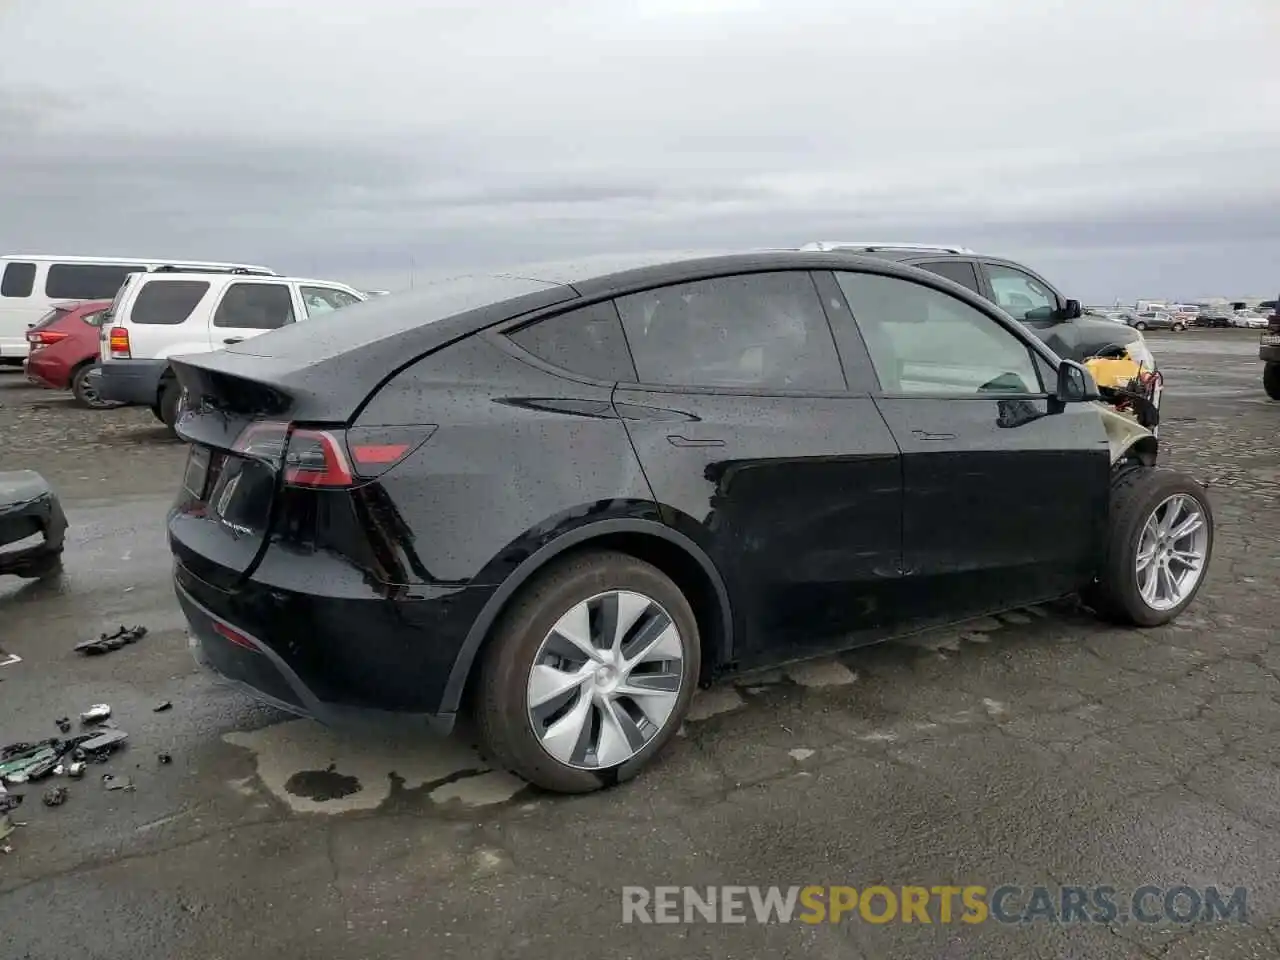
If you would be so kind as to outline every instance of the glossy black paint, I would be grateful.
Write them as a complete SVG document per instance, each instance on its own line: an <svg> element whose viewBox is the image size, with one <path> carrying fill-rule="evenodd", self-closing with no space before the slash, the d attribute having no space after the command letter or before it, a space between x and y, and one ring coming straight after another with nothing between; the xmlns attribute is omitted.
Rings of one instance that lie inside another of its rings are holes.
<svg viewBox="0 0 1280 960"><path fill-rule="evenodd" d="M237 348L174 362L187 395L178 433L211 458L208 484L180 494L168 522L177 589L204 663L289 709L331 720L396 713L420 716L446 730L459 706L475 659L504 604L559 556L595 546L630 551L664 568L693 597L704 642L705 675L879 639L933 621L1068 593L1090 579L1106 514L1107 448L1096 410L1036 396L964 400L883 396L831 268L867 270L930 284L983 310L1023 338L1049 377L1058 358L971 290L907 266L849 255L780 252L660 264L600 278L571 267L547 281L499 278L486 305L483 281L427 303L454 305L457 315L424 314L420 298L385 297L335 313L306 350L286 327ZM780 268L811 271L828 315L848 389L826 393L676 388L597 381L556 368L517 347L503 331L603 298L704 277ZM334 430L414 427L424 438L415 450L375 480L346 489L301 489L285 484L279 461L232 452L238 436L253 424L278 418ZM248 647L227 641L216 624L248 636ZM237 473L248 478L234 496L219 496Z"/></svg>

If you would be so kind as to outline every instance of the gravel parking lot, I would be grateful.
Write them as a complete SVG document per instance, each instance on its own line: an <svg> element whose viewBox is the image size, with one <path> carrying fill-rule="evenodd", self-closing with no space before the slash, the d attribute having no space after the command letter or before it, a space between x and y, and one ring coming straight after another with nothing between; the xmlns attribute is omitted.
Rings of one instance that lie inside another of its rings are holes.
<svg viewBox="0 0 1280 960"><path fill-rule="evenodd" d="M130 747L70 787L66 805L46 809L31 786L0 860L0 957L54 960L221 958L626 957L997 958L1239 958L1280 956L1280 604L1280 407L1263 396L1256 332L1218 330L1149 336L1167 377L1163 458L1209 484L1218 524L1215 560L1198 600L1176 624L1149 631L1107 629L1069 604L1031 609L702 692L682 736L651 770L623 788L580 798L549 797L484 766L462 741L375 740L334 733L276 713L211 683L193 667L169 582L162 516L179 481L184 452L145 410L88 411L0 372L0 470L38 468L58 489L71 522L64 575L50 582L0 582L0 648L22 660L0 668L0 744L57 735L55 719L110 702ZM1143 886L1248 888L1245 922L955 923L870 923L856 916L837 924L622 924L622 887L731 885L1110 886L1123 893ZM103 630L138 623L150 629L143 641L103 657L83 658L70 648ZM106 791L101 772L130 776L134 790Z"/></svg>

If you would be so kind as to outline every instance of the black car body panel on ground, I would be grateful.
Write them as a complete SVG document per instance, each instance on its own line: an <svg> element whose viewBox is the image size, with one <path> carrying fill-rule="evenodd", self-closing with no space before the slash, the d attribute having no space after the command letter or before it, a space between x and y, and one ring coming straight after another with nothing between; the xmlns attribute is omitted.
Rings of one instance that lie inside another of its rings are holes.
<svg viewBox="0 0 1280 960"><path fill-rule="evenodd" d="M623 691L635 701L684 687L674 664L700 664L699 678L877 640L913 629L1068 594L1092 581L1104 559L1113 453L1087 372L1062 360L988 300L931 273L881 260L790 251L670 262L602 276L570 269L555 281L470 278L357 305L309 324L306 338L286 327L237 348L173 361L185 398L177 431L193 445L184 488L168 520L177 589L202 663L288 709L334 722L393 715L448 730L473 685L491 709L519 654L503 652L549 614L541 598L582 590L582 620L550 629L561 650L530 673L530 700L548 675L583 683L591 664L567 666L587 646L582 633L639 616L655 650L678 622L697 632L700 654L663 659ZM664 724L632 704L632 715L601 714L638 745ZM641 616L636 590L667 577L679 592ZM620 682L607 663L596 674L597 694L614 696ZM634 638L614 651L631 670L646 644ZM603 757L569 744L564 754L589 767ZM592 558L632 585L619 594Z"/></svg>
<svg viewBox="0 0 1280 960"><path fill-rule="evenodd" d="M56 566L63 550L67 521L55 492L41 475L33 471L0 472L0 573L28 577L42 576ZM36 538L40 539L24 546L14 546Z"/></svg>

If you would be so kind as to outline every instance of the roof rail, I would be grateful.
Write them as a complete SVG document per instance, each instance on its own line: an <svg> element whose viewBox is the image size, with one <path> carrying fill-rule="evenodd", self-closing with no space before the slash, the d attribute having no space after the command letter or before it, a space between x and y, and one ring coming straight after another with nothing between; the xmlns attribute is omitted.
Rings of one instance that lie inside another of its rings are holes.
<svg viewBox="0 0 1280 960"><path fill-rule="evenodd" d="M844 250L862 250L866 251L885 250L911 250L939 252L960 255L976 255L976 251L968 248L952 245L870 241L816 241L804 244L800 249L807 252L828 252Z"/></svg>

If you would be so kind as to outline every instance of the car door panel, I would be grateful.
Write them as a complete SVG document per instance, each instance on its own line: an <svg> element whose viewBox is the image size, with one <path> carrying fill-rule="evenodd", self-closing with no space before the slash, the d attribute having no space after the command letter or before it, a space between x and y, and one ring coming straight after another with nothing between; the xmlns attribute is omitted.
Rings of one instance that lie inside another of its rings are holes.
<svg viewBox="0 0 1280 960"><path fill-rule="evenodd" d="M980 297L961 297L924 283L893 277L843 272L835 275L848 310L833 314L833 323L853 328L838 336L842 351L865 350L880 382L874 399L903 455L903 560L906 584L911 587L910 617L921 624L987 612L1066 593L1081 585L1101 554L1109 492L1109 448L1099 412L1092 404L1062 405L1048 397L1044 374L1053 375L1052 363L1023 333L1006 326Z"/></svg>
<svg viewBox="0 0 1280 960"><path fill-rule="evenodd" d="M819 648L846 646L882 635L898 614L892 609L901 558L901 474L897 445L869 397L782 397L673 393L619 386L613 400L666 521L701 544L725 576L735 608L740 649L734 652L741 663Z"/></svg>
<svg viewBox="0 0 1280 960"><path fill-rule="evenodd" d="M783 272L675 285L615 300L641 384L618 384L613 400L665 519L700 543L723 572L735 611L738 663L783 658L819 648L848 645L885 629L895 616L891 607L901 559L901 477L898 448L869 395L849 392L816 281L807 271Z"/></svg>

